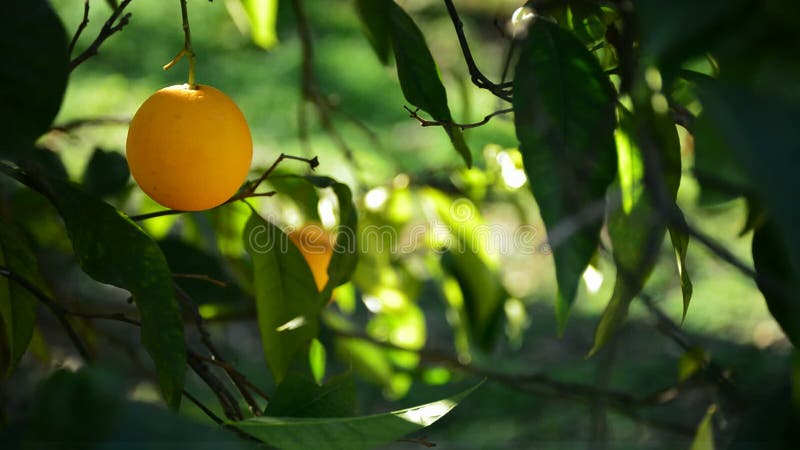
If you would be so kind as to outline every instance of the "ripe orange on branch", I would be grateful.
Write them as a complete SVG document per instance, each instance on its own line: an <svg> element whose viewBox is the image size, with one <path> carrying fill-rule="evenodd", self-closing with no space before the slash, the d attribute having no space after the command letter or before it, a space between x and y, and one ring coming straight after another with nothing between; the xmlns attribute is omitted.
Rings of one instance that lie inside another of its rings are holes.
<svg viewBox="0 0 800 450"><path fill-rule="evenodd" d="M147 195L165 207L185 211L198 211L212 208L223 203L236 193L248 174L252 158L252 138L244 115L228 96L211 86L198 85L193 89L186 84L167 87L156 92L144 102L132 119L127 136L126 153L132 176Z"/></svg>

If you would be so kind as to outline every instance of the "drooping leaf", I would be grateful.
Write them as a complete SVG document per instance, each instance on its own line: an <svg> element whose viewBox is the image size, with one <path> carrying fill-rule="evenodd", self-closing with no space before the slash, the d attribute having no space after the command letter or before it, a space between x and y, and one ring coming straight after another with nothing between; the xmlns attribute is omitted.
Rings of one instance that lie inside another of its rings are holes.
<svg viewBox="0 0 800 450"><path fill-rule="evenodd" d="M618 156L618 170L619 190L613 188L610 195L613 200L609 202L608 229L612 244L612 253L617 270L614 289L610 300L595 331L595 343L589 355L593 354L606 343L626 318L630 304L643 288L657 262L660 246L666 231L666 223L662 217L664 213L655 202L654 193L646 189L644 164L640 147L635 140L642 138L634 127L633 119L624 116L616 133L616 144ZM657 144L653 156L657 157L666 194L667 208L673 208L680 180L680 149L677 131L666 116L651 115L654 140ZM644 114L649 115L652 111L645 109Z"/></svg>
<svg viewBox="0 0 800 450"><path fill-rule="evenodd" d="M253 42L260 47L264 49L269 49L275 46L278 42L276 27L278 8L278 0L240 0L245 11L249 22L249 31Z"/></svg>
<svg viewBox="0 0 800 450"><path fill-rule="evenodd" d="M180 402L186 366L186 356L182 318L174 296L171 274L164 256L156 243L137 225L115 208L91 196L64 180L35 178L1 164L0 170L44 195L55 206L65 223L73 249L83 270L90 276L100 282L117 286L131 292L141 316L141 341L155 363L159 385L168 404L176 409Z"/></svg>
<svg viewBox="0 0 800 450"><path fill-rule="evenodd" d="M102 197L114 194L122 190L127 184L130 176L130 172L125 157L119 153L96 148L91 157L83 174L82 184L87 192L98 197Z"/></svg>
<svg viewBox="0 0 800 450"><path fill-rule="evenodd" d="M276 381L282 382L295 356L310 343L311 339L317 336L319 311L322 305L311 270L303 256L286 234L275 225L263 219L253 212L245 227L243 235L244 245L253 260L254 282L258 323L261 334L265 358Z"/></svg>
<svg viewBox="0 0 800 450"><path fill-rule="evenodd" d="M685 320L693 292L693 285L686 264L686 260L689 242L689 235L683 230L671 225L668 229L672 245L675 253L683 301L682 320Z"/></svg>
<svg viewBox="0 0 800 450"><path fill-rule="evenodd" d="M614 104L615 98L613 87L597 61L581 42L566 31L545 20L536 20L530 27L521 48L514 79L514 104L516 130L529 182L551 240L553 248L559 290L556 309L560 329L563 329L581 277L597 247L602 219L600 213L583 220L591 210L602 210L606 188L614 178L616 170L613 132L615 124ZM560 228L568 221L575 221L579 219L580 226L573 232L564 233Z"/></svg>
<svg viewBox="0 0 800 450"><path fill-rule="evenodd" d="M422 33L413 20L404 10L393 1L387 2L389 21L389 32L402 92L408 102L430 114L434 120L444 122L452 122L452 118L447 101L447 93L439 75L437 67ZM460 129L454 126L444 126L454 147L464 160L469 168L472 164L472 156Z"/></svg>
<svg viewBox="0 0 800 450"><path fill-rule="evenodd" d="M715 450L714 439L713 422L712 420L714 415L717 410L717 405L711 405L704 416L698 427L693 441L690 450Z"/></svg>
<svg viewBox="0 0 800 450"><path fill-rule="evenodd" d="M322 418L261 417L232 423L232 425L272 446L285 450L365 450L389 443L408 434L428 426L435 422L451 410L478 386L446 399L411 408L390 413L354 417Z"/></svg>
<svg viewBox="0 0 800 450"><path fill-rule="evenodd" d="M759 288L763 294L770 312L781 327L790 341L797 347L800 343L800 302L796 296L799 270L792 260L790 254L774 222L770 221L761 226L754 234L752 244L752 253L755 270L761 279L756 280Z"/></svg>
<svg viewBox="0 0 800 450"><path fill-rule="evenodd" d="M391 41L389 29L390 24L389 17L386 12L390 7L391 0L355 0L355 7L360 19L369 42L382 64L387 65L389 61L391 46Z"/></svg>
<svg viewBox="0 0 800 450"><path fill-rule="evenodd" d="M10 156L29 148L38 137L48 129L60 108L68 77L67 35L63 25L46 0L10 0L3 3L3 13L0 17L0 60L4 61L0 69L0 135L2 139L0 146L0 156Z"/></svg>
<svg viewBox="0 0 800 450"><path fill-rule="evenodd" d="M289 375L277 388L264 412L268 416L278 417L313 418L340 417L354 416L356 409L355 388L352 377L348 375L336 377L328 383L321 386L310 380L299 376Z"/></svg>
<svg viewBox="0 0 800 450"><path fill-rule="evenodd" d="M36 312L38 300L24 287L0 274L0 376L7 377L11 374L30 343L33 334L36 318ZM45 290L38 269L38 263L22 234L10 223L0 219L0 265L42 290Z"/></svg>
<svg viewBox="0 0 800 450"><path fill-rule="evenodd" d="M750 183L744 170L721 134L721 130L715 126L708 114L703 113L699 116L694 128L694 150L695 158L692 170L700 186L700 194L697 200L701 206L716 206L735 199L751 191Z"/></svg>

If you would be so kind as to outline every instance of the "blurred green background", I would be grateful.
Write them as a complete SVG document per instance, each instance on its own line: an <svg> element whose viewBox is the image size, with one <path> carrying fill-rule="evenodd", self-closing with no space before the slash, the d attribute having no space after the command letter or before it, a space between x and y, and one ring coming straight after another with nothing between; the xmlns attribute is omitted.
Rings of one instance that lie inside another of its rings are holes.
<svg viewBox="0 0 800 450"><path fill-rule="evenodd" d="M306 1L314 44L314 70L321 90L336 106L333 122L354 154L355 166L319 124L313 105L306 105L310 128L307 147L298 137L298 116L301 105L301 46L289 2L282 2L278 17L278 45L268 52L256 46L236 28L223 1L194 1L189 4L198 81L219 88L235 100L250 123L255 145L253 176L264 170L280 153L320 157L318 173L335 177L351 186L362 209L362 223L391 224L402 237L412 223L427 221L425 186L440 186L454 198L466 197L477 206L484 223L512 228L527 221L544 231L528 186L520 186L503 170L516 158L513 122L502 116L465 134L478 167L466 170L441 129L420 127L402 108L405 103L393 67L382 67L364 36L351 1ZM561 381L589 383L642 396L677 382L685 352L656 329L654 318L640 302L634 302L629 322L608 349L586 361L594 327L611 293L614 267L601 257L596 265L603 282L595 292L583 286L564 337L557 338L554 311L555 283L551 256L541 252L525 255L514 251L495 256L497 273L512 299L505 302L505 336L488 354L457 347L458 333L436 267L439 255L424 249L405 255L364 256L355 278L357 296L349 313L345 290L338 294L335 312L380 334L382 316L360 300L391 302L381 292L401 292L403 308L388 315L412 328L412 340L424 336L426 347L455 351L479 365L513 373L544 372ZM422 433L442 449L688 448L691 437L665 432L611 411L606 420L602 401L586 403L527 393L490 381L469 397L459 408ZM693 243L686 263L694 281L694 298L681 329L731 377L744 395L756 397L784 379L790 347L752 281ZM99 54L73 72L57 123L97 117L129 118L149 95L161 87L182 83L186 75L185 61L165 73L161 68L183 45L178 1L135 0L130 7L131 23L103 45ZM450 20L440 2L431 0L399 1L423 29L448 90L450 106L457 122L475 121L498 108L496 99L471 85ZM417 404L470 385L480 377L427 369L413 361L409 364L393 362L384 380L359 367L359 403L364 414ZM235 205L222 211L147 221L146 228L157 237L174 240L173 255L189 255L181 243L221 257L222 273L235 279L242 252L238 240L244 212ZM499 79L508 43L494 23L506 23L519 1L458 1L478 64L490 78ZM711 207L699 206L697 182L685 174L678 201L687 216L749 264L750 235L738 236L745 222L744 202L737 201ZM221 314L212 328L225 353L258 385L273 390L262 356L257 327L251 319ZM72 179L79 180L95 146L124 154L125 125L106 125L44 136L45 143L60 154ZM90 302L121 295L112 288L97 288L64 253L50 251L44 261L63 275L53 283L65 297ZM662 259L645 290L675 323L681 323L682 299L672 249L665 244ZM697 426L716 393L698 388L665 405L645 410L642 415ZM259 201L256 206L285 225L297 225L310 217L290 200L292 193ZM129 192L109 200L131 215L160 209L131 184ZM82 18L81 0L53 0L53 4L71 34ZM46 371L29 354L9 385L29 386ZM88 44L109 14L105 4L93 1L89 26L78 43L78 51ZM329 374L350 369L346 359L334 360L335 335L323 332L322 339L330 351ZM151 382L128 385L131 398L154 402L158 396ZM102 324L98 343L109 334L136 339L124 325ZM132 360L120 350L108 349L110 363L130 367ZM41 330L54 355L59 355L59 333ZM685 161L692 161L692 141L682 134ZM290 172L304 172L306 167L288 161L283 167ZM203 420L202 415L186 402L184 412ZM209 226L220 233L215 242L208 241ZM415 443L397 443L390 448L415 448ZM370 192L375 200L385 193L387 201L369 203ZM189 380L195 391L202 390L198 380ZM214 320L214 305L203 310ZM375 267L389 275L375 277ZM240 291L225 296L247 297ZM190 266L185 273L204 269Z"/></svg>

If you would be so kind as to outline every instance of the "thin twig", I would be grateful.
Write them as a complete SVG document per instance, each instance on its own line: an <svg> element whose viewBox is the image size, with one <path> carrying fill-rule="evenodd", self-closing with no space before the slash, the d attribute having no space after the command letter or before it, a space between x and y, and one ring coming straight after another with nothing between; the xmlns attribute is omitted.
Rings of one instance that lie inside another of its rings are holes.
<svg viewBox="0 0 800 450"><path fill-rule="evenodd" d="M472 82L478 87L489 91L497 97L509 102L512 100L511 83L496 84L489 80L478 68L473 57L463 29L464 27L452 0L444 0L447 10L455 29L462 52L470 74Z"/></svg>
<svg viewBox="0 0 800 450"><path fill-rule="evenodd" d="M412 109L405 105L404 108L410 115L409 117L418 121L422 127L440 126L451 127L449 126L458 127L462 130L478 127L486 124L494 117L499 115L511 113L513 112L513 108L502 109L486 115L483 119L477 122L462 124L450 121L437 121L427 120L418 115L419 108Z"/></svg>
<svg viewBox="0 0 800 450"><path fill-rule="evenodd" d="M68 70L72 71L91 57L97 54L102 43L115 33L122 30L129 22L131 17L131 13L122 14L125 9L132 0L123 0L119 5L112 13L109 18L104 24L95 40L79 55L70 61Z"/></svg>
<svg viewBox="0 0 800 450"><path fill-rule="evenodd" d="M191 34L186 0L180 0L182 19L182 26L184 34L184 46L176 55L172 60L163 66L163 70L168 70L176 64L184 56L188 56L189 60L188 83L187 83L190 89L196 89L197 87L195 73L196 56L192 47L191 38Z"/></svg>
<svg viewBox="0 0 800 450"><path fill-rule="evenodd" d="M183 302L192 315L196 327L200 335L201 341L211 355L213 359L225 363L220 353L212 342L210 334L206 327L197 305L185 290L181 288L176 284L175 289L178 294L178 298ZM225 364L222 367L244 399L253 415L256 416L261 416L261 408L252 396L242 381L243 375L234 370L230 365Z"/></svg>
<svg viewBox="0 0 800 450"><path fill-rule="evenodd" d="M207 275L201 274L179 273L173 273L172 276L174 278L193 279L207 282L223 288L227 287L227 283L221 280L216 279Z"/></svg>
<svg viewBox="0 0 800 450"><path fill-rule="evenodd" d="M130 219L134 221L141 221L158 217L182 214L190 211L167 209L139 215L129 216ZM226 205L241 200L254 197L269 197L274 196L277 192L266 192L264 193L256 193L238 194L220 205L219 206Z"/></svg>
<svg viewBox="0 0 800 450"><path fill-rule="evenodd" d="M56 317L61 324L76 349L84 361L91 362L92 358L79 336L67 319L68 312L60 305L44 293L28 280L12 271L8 268L4 266L0 266L0 275L5 277L13 281L21 286L29 292L48 308Z"/></svg>
<svg viewBox="0 0 800 450"><path fill-rule="evenodd" d="M67 54L71 57L75 46L80 36L88 24L89 22L89 11L90 7L89 0L85 0L84 5L84 11L82 20L78 26L77 30L73 36L68 47L68 52Z"/></svg>
<svg viewBox="0 0 800 450"><path fill-rule="evenodd" d="M79 128L91 126L98 126L115 124L122 125L128 125L132 119L125 117L96 117L98 118L78 119L72 120L59 125L52 126L50 130L67 133Z"/></svg>

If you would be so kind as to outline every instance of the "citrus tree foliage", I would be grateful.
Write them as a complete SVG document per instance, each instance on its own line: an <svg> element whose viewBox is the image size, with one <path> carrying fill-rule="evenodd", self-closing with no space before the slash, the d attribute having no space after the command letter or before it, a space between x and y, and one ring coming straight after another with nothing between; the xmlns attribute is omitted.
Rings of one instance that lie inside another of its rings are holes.
<svg viewBox="0 0 800 450"><path fill-rule="evenodd" d="M10 382L34 372L41 383L13 393L32 406L21 413L2 405L3 448L35 448L56 443L68 448L103 448L116 442L169 443L171 448L223 445L227 448L367 449L406 439L409 445L431 445L426 437L404 438L443 417L472 396L495 384L523 391L590 403L594 419L599 408L682 437L687 449L769 442L776 448L796 447L798 383L787 368L774 392L746 397L704 349L689 342L680 327L694 303L690 248L702 248L714 264L728 266L754 281L791 347L800 342L800 217L795 196L800 190L800 67L796 1L597 0L500 2L481 34L461 17L477 2L365 0L336 2L387 75L398 103L381 108L407 111L407 124L423 126L425 139L447 149L449 164L375 183L369 176L381 150L353 151L350 135L358 132L380 142L369 129L371 118L342 112L338 97L327 94L313 25L321 9L301 0L236 0L192 3L192 18L204 17L208 8L225 8L236 46L253 45L246 55L265 61L287 41L298 47L297 90L298 144L307 154L258 157L248 179L231 199L211 210L191 213L160 209L135 186L118 143L93 142L79 173L57 145L80 126L125 126L124 118L89 118L54 124L66 91L101 52L113 53L148 1L68 2L82 18L70 32L48 0L8 0L0 17L0 334L0 374ZM527 271L523 277L554 285L548 303L556 337L587 324L568 320L587 295L582 286L603 267L612 267L612 280L592 329L581 329L580 354L610 362L635 307L644 306L681 349L678 381L649 395L610 389L599 378L594 386L544 374L548 367L527 361L501 362L520 347L527 324L526 304L488 230L497 205L513 209L518 226L512 245L551 261L552 271ZM679 192L697 188L700 209L741 202L747 211L739 239L753 244L749 256L731 249L740 244L701 228ZM711 386L712 394L678 421L641 411L669 403L690 384ZM657 271L680 288L681 313L675 322L652 302ZM360 410L356 386L369 386L393 401L411 395L419 406ZM190 85L194 84L195 58L185 0L172 1L182 12L185 46L165 70L184 58L190 59ZM308 121L339 147L342 167L317 156ZM293 237L293 227L300 224L317 226L324 263ZM485 96L479 107L496 106L470 123L472 90ZM479 133L489 123L506 123L510 139ZM241 347L234 341L246 331L239 322L251 323L259 339ZM483 57L495 53L502 70L485 71ZM484 39L503 52L478 51ZM212 58L202 75L213 81ZM797 377L797 356L786 363ZM407 139L401 127L390 139ZM235 42L237 28L248 38ZM778 410L781 420L764 420Z"/></svg>

